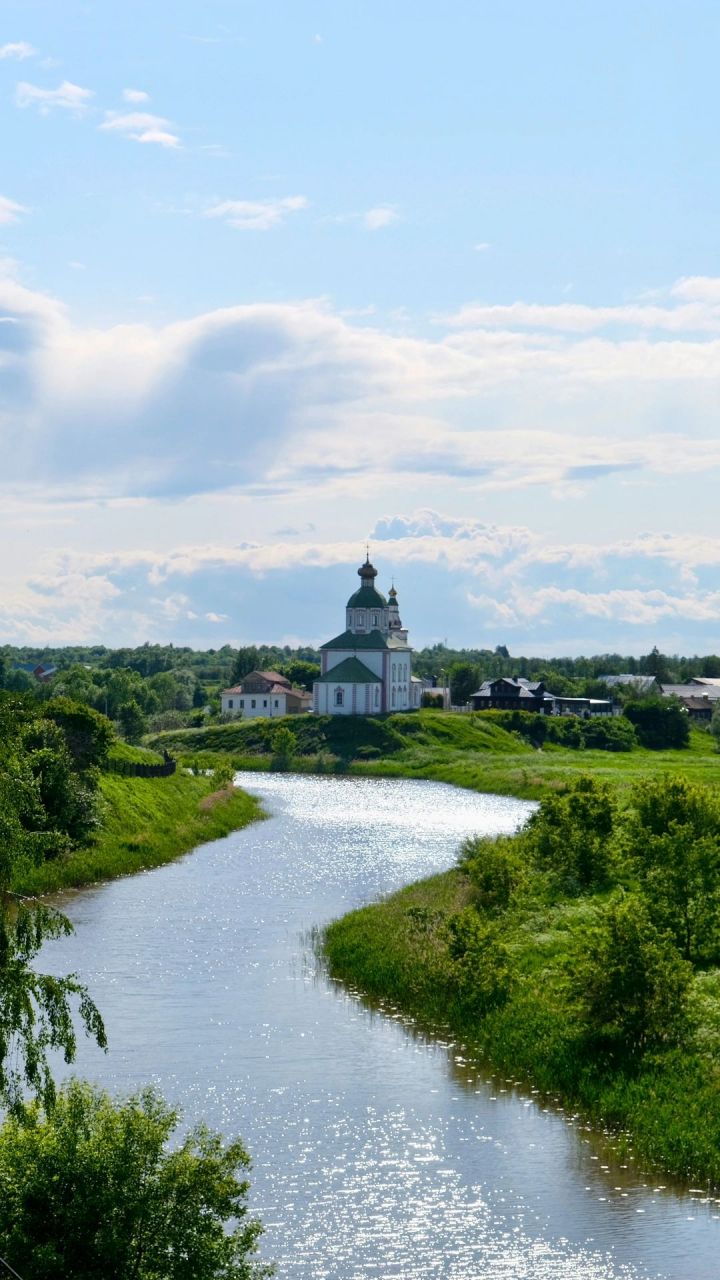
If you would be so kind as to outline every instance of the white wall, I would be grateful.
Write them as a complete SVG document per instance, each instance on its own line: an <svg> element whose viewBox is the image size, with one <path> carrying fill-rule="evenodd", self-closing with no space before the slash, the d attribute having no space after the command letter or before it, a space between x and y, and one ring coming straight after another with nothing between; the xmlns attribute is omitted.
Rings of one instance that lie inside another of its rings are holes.
<svg viewBox="0 0 720 1280"><path fill-rule="evenodd" d="M287 700L285 694L272 694L255 693L243 694L221 695L221 711L234 715L240 715L245 719L262 717L269 718L281 717L287 714Z"/></svg>

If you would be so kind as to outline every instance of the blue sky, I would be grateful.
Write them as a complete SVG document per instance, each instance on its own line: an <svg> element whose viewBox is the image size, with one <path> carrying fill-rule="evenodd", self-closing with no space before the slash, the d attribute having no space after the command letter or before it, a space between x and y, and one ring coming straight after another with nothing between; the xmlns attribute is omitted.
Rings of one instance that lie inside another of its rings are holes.
<svg viewBox="0 0 720 1280"><path fill-rule="evenodd" d="M320 641L338 629L366 537L385 586L394 573L411 639L545 653L720 650L720 539L716 528L720 395L720 173L717 157L719 8L711 3L564 3L292 2L4 0L0 7L0 442L0 640L18 643Z"/></svg>

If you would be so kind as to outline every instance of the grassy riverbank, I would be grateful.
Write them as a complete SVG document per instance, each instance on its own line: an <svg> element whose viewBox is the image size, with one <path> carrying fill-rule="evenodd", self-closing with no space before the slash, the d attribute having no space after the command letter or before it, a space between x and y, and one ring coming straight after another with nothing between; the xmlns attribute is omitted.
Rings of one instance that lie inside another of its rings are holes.
<svg viewBox="0 0 720 1280"><path fill-rule="evenodd" d="M236 768L267 769L273 766L272 738L279 725L286 726L296 738L290 768L300 771L433 779L479 791L512 795L522 798L539 798L561 788L581 770L606 781L615 788L626 790L642 778L680 769L695 781L716 784L720 779L720 756L709 733L693 729L687 750L652 751L637 747L631 751L580 750L548 744L538 751L517 735L506 730L489 714L454 714L425 710L415 713L376 717L291 717L280 720L240 721L203 729L178 731L156 735L149 743L187 758L198 756L210 763L218 754L231 761Z"/></svg>
<svg viewBox="0 0 720 1280"><path fill-rule="evenodd" d="M242 791L226 786L219 789L210 777L195 777L180 771L168 778L129 778L110 773L103 774L100 783L102 801L100 830L88 845L76 849L66 858L45 862L36 868L25 862L18 865L13 884L15 891L30 894L42 894L117 877L167 863L198 845L224 836L264 816L259 802Z"/></svg>
<svg viewBox="0 0 720 1280"><path fill-rule="evenodd" d="M635 807L613 810L611 828L599 841L586 825L595 856L608 859L587 873L587 847L572 829L572 808L555 810L532 831L513 839L474 842L456 869L408 887L384 901L347 915L329 927L323 944L331 974L373 999L396 1005L426 1025L448 1027L489 1065L577 1108L593 1122L620 1134L620 1148L641 1161L686 1181L720 1183L720 957L716 925L720 861L720 808L713 796L702 809L708 865L692 886L693 854L681 855L698 814L678 823L678 805L664 833L645 829ZM676 844L672 878L663 880L662 864L670 840ZM697 937L686 944L687 919L696 920ZM580 861L569 874L573 841ZM713 837L708 836L707 814L713 814ZM654 812L662 805L660 787L655 794ZM703 917L703 894L713 909Z"/></svg>

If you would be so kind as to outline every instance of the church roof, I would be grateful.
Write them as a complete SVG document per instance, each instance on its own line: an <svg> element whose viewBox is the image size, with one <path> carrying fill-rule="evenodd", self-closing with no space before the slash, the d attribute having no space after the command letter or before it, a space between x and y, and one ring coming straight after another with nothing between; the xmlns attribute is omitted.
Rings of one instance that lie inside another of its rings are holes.
<svg viewBox="0 0 720 1280"><path fill-rule="evenodd" d="M320 646L320 650L345 650L349 651L362 650L409 649L408 644L392 634L385 635L376 628L367 634L357 634L350 630L346 630L341 634Z"/></svg>
<svg viewBox="0 0 720 1280"><path fill-rule="evenodd" d="M371 583L363 582L362 586L350 597L347 603L347 608L359 608L378 609L387 607L387 600Z"/></svg>
<svg viewBox="0 0 720 1280"><path fill-rule="evenodd" d="M376 683L381 683L380 677L371 671L358 659L354 657L346 659L317 679L316 683L353 683L357 684Z"/></svg>

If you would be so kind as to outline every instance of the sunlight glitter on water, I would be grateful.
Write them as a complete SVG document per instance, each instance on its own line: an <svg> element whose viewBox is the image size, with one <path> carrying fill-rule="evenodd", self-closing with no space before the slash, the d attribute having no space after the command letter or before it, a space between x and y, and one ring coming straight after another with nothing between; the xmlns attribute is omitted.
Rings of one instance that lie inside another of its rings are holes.
<svg viewBox="0 0 720 1280"><path fill-rule="evenodd" d="M716 1280L719 1236L714 1207L690 1202L618 1166L593 1136L502 1080L492 1080L448 1034L430 1040L402 1016L370 1010L317 968L309 931L353 907L453 864L461 840L474 833L511 832L534 806L428 782L243 774L240 785L261 796L272 817L163 868L65 898L77 935L45 949L48 967L79 970L104 1013L110 1042L108 1057L82 1044L77 1071L123 1091L153 1080L187 1115L245 1139L253 1158L252 1199L266 1226L262 1254L278 1262L278 1274L300 1280L363 1280L373 1277L419 1280Z"/></svg>

